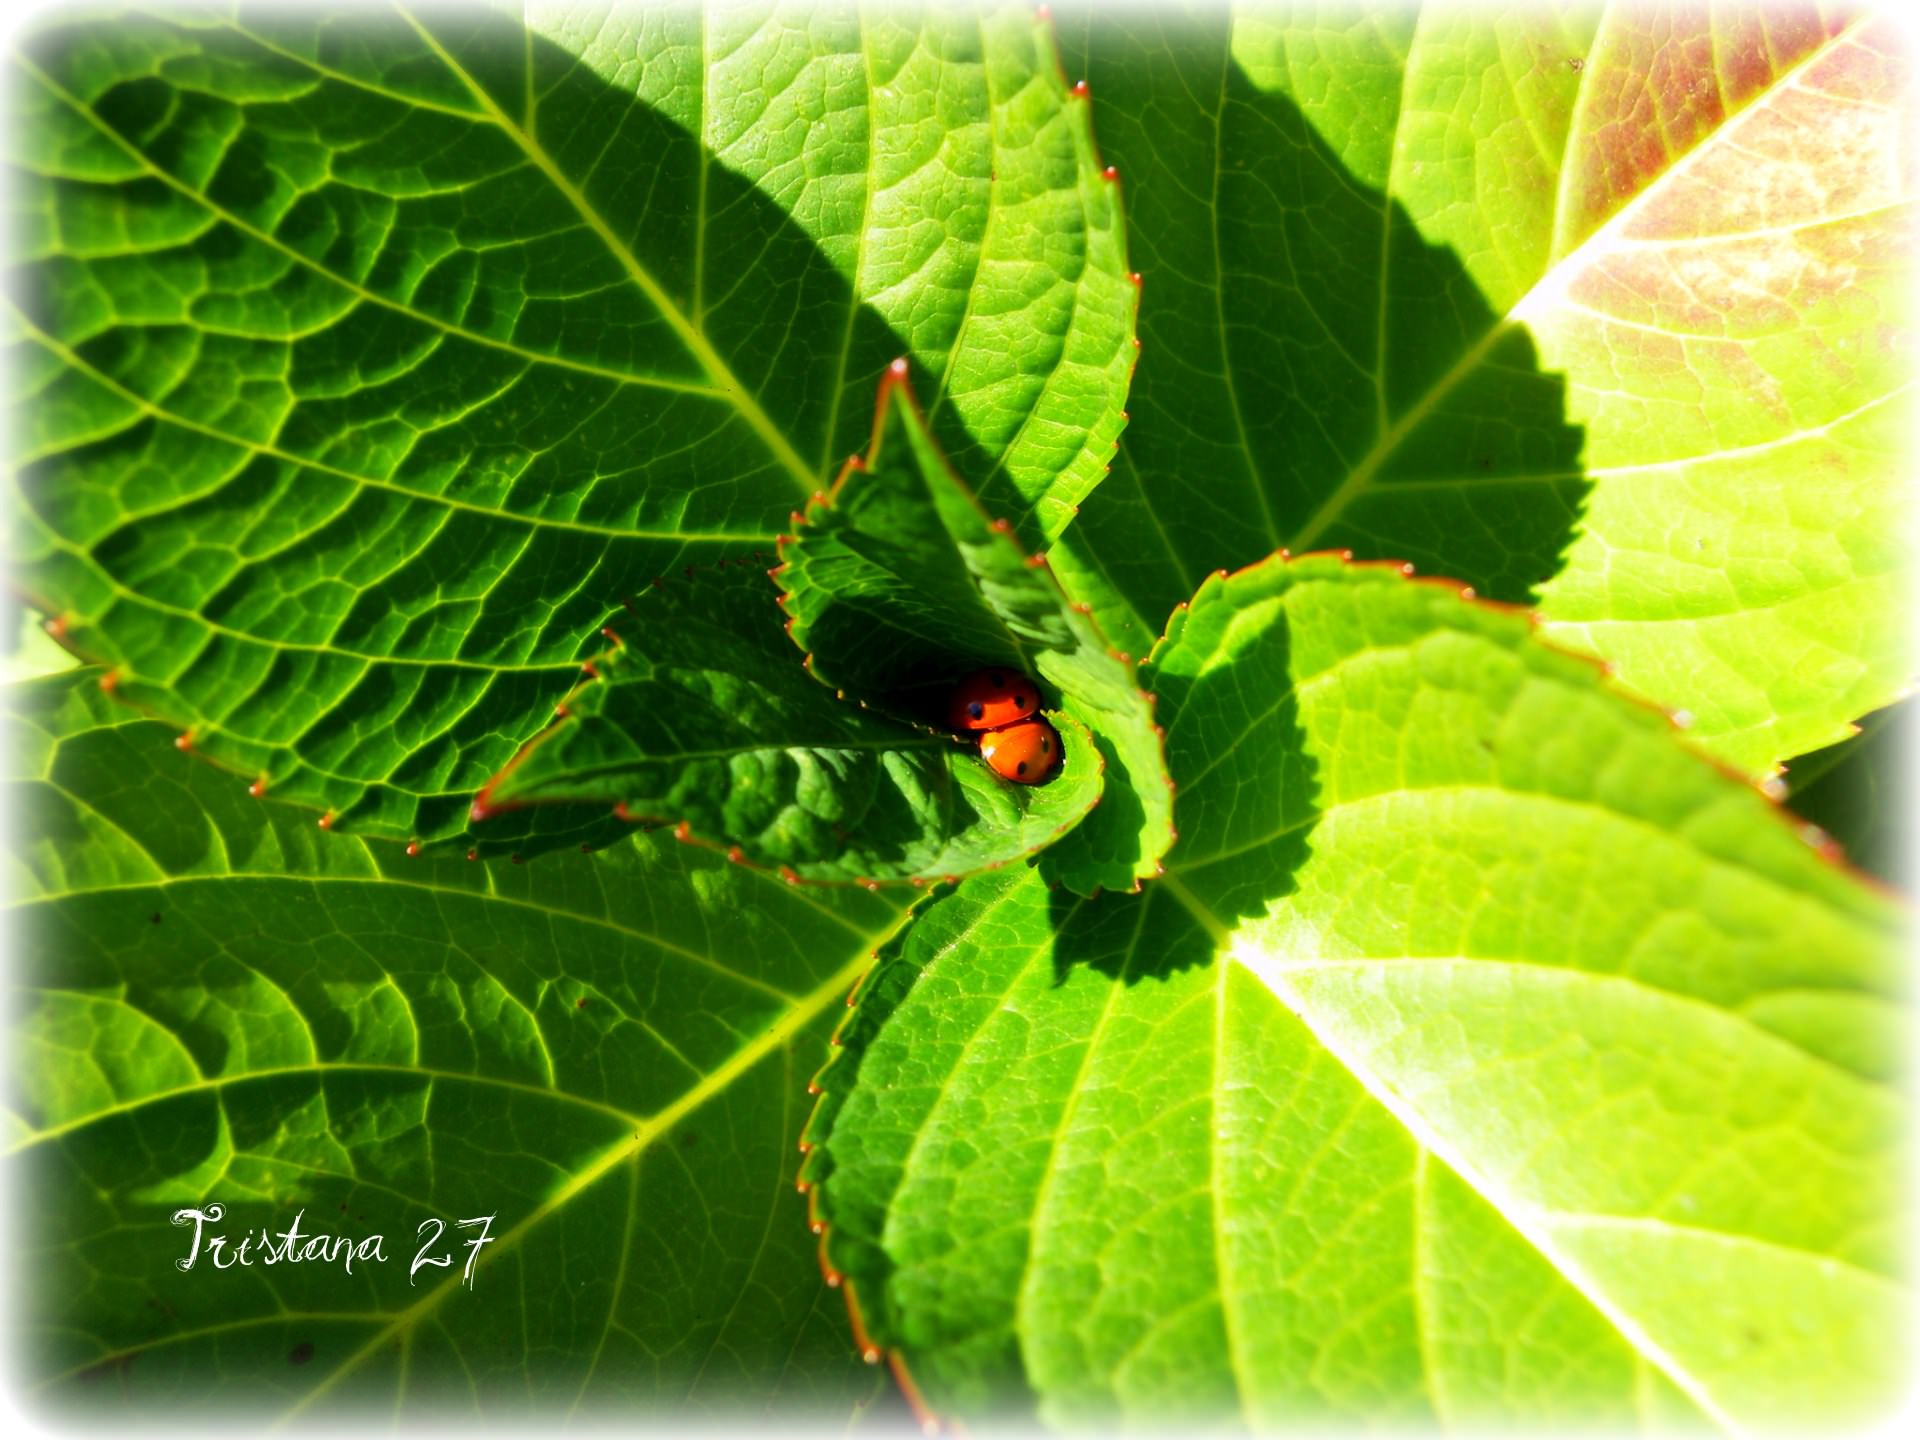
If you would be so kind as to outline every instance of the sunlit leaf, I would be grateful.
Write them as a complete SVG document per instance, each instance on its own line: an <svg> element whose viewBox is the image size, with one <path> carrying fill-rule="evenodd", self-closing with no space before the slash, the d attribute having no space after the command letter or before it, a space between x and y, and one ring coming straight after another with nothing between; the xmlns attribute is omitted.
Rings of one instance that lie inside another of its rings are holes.
<svg viewBox="0 0 1920 1440"><path fill-rule="evenodd" d="M168 730L108 702L89 674L12 688L8 732L14 1060L6 1125L14 1183L33 1200L17 1214L18 1383L40 1403L244 1417L359 1413L371 1402L391 1416L771 1413L840 1421L873 1384L849 1346L839 1300L822 1287L792 1184L806 1079L844 996L899 916L899 902L853 889L801 890L657 835L519 866L407 857L396 845L321 835L304 811L255 801L173 748ZM211 1202L225 1206L225 1230L283 1229L301 1212L305 1234L385 1235L385 1264L175 1268L189 1237L169 1216ZM496 1216L468 1289L458 1265L407 1277L429 1215L450 1227L440 1251L465 1259L458 1218Z"/></svg>
<svg viewBox="0 0 1920 1440"><path fill-rule="evenodd" d="M1146 278L1132 422L1114 478L1055 555L1121 643L1140 648L1204 573L1279 549L1349 548L1457 578L1498 599L1538 601L1556 638L1609 660L1632 689L1689 715L1698 740L1750 773L1845 735L1846 722L1900 694L1911 670L1905 575L1913 541L1899 459L1908 428L1911 88L1894 17L1801 5L1741 8L1623 5L1295 13L1266 6L1063 21L1075 59L1091 78L1101 139L1127 179L1134 261Z"/></svg>
<svg viewBox="0 0 1920 1440"><path fill-rule="evenodd" d="M1888 1404L1904 1385L1906 1293L1897 1279L1906 1108L1897 1086L1905 1034L1893 905L1821 854L1757 792L1688 750L1663 717L1612 692L1593 666L1536 641L1525 619L1381 570L1310 559L1207 580L1145 669L1165 708L1183 820L1167 874L1134 896L1076 900L1015 874L978 877L934 902L884 955L827 1071L809 1168L827 1247L874 1345L894 1349L934 1409L967 1417L1027 1406L1064 1428L1233 1419L1261 1428L1348 1423L1659 1429L1676 1422L1753 1429L1845 1424Z"/></svg>
<svg viewBox="0 0 1920 1440"><path fill-rule="evenodd" d="M44 16L21 41L11 82L20 273L4 330L15 385L21 581L78 652L112 665L118 693L191 733L195 749L282 797L333 810L337 827L424 841L460 836L472 793L546 720L622 599L683 564L748 555L861 443L877 374L903 350L914 362L943 440L993 501L1036 537L1054 529L1100 477L1119 427L1134 304L1111 186L1094 157L1085 101L1068 93L1047 26L1013 2L990 9L858 12L851 5L532 7L522 20L491 6L281 7Z"/></svg>

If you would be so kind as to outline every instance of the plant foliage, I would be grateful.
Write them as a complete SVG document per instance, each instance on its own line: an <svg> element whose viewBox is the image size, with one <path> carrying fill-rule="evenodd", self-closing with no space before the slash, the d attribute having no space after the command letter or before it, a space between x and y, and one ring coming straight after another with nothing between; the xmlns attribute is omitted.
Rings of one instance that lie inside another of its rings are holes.
<svg viewBox="0 0 1920 1440"><path fill-rule="evenodd" d="M1757 1429L1844 1423L1885 1409L1904 1372L1901 910L1807 816L1888 860L1889 719L1907 683L1910 87L1893 17L1847 6L1178 7L856 4L412 6L255 6L38 17L10 58L17 210L8 303L17 587L40 624L88 667L8 687L15 1063L6 1139L25 1184L22 1383L44 1400L139 1415L649 1416L844 1420L872 1402L883 1354L910 1400L940 1418L1034 1417L1063 1428L1150 1422ZM1050 784L1007 784L944 727L946 688L986 664L1030 673L1067 752ZM388 1263L182 1269L177 1210L213 1202L228 1229L387 1235ZM475 1264L408 1274L418 1226L495 1215Z"/></svg>

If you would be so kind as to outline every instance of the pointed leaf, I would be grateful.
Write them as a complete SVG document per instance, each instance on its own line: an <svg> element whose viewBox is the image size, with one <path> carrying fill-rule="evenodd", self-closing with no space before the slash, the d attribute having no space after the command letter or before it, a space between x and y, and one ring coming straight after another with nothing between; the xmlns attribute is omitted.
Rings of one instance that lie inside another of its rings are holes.
<svg viewBox="0 0 1920 1440"><path fill-rule="evenodd" d="M1690 713L1701 742L1751 774L1844 735L1846 722L1898 695L1912 667L1904 617L1911 530L1899 465L1907 417L1911 89L1894 18L1800 5L1732 10L1628 4L1512 12L1429 6L1360 25L1267 12L1154 13L1129 26L1062 22L1083 43L1103 141L1129 179L1144 359L1116 477L1054 553L1065 578L1124 645L1138 649L1204 573L1276 550L1344 547L1460 579L1499 599L1539 602L1558 639L1608 660L1641 695Z"/></svg>
<svg viewBox="0 0 1920 1440"><path fill-rule="evenodd" d="M839 1423L872 1388L809 1250L793 1182L805 1081L846 992L899 917L898 903L855 890L802 891L658 835L515 867L405 857L398 846L320 835L307 812L252 800L173 748L168 730L111 704L87 675L9 688L14 1061L6 1141L20 1194L16 1374L51 1413L104 1417L352 1420L374 1406L397 1421L642 1414L691 1420L751 1408ZM255 1264L176 1270L191 1237L171 1215L217 1202L234 1247L247 1229L385 1238L382 1263ZM429 1216L443 1221L454 1266L407 1275ZM468 1288L459 1218L495 1215Z"/></svg>
<svg viewBox="0 0 1920 1440"><path fill-rule="evenodd" d="M935 901L885 953L829 1067L808 1170L827 1249L872 1343L892 1349L934 1410L968 1417L1021 1405L1067 1427L1234 1418L1257 1428L1394 1422L1462 1428L1722 1424L1736 1430L1857 1422L1904 1386L1906 1296L1897 1279L1906 1109L1895 1082L1905 1032L1893 907L1801 837L1757 792L1690 751L1661 716L1612 693L1593 666L1537 642L1525 619L1397 574L1315 558L1208 580L1145 667L1165 706L1183 820L1167 874L1139 895L1076 901L1014 874L979 877Z"/></svg>
<svg viewBox="0 0 1920 1440"><path fill-rule="evenodd" d="M680 839L714 844L748 863L778 868L803 880L879 881L963 875L1032 855L1082 818L1101 797L1101 758L1084 726L1058 714L1066 755L1062 768L1043 786L1004 781L950 734L883 716L841 699L808 677L781 624L776 595L757 566L666 581L637 600L620 644L594 661L597 675L565 701L565 714L482 791L474 816L530 805L587 801L617 807L628 820L673 823Z"/></svg>
<svg viewBox="0 0 1920 1440"><path fill-rule="evenodd" d="M1916 711L1912 697L1864 719L1856 736L1794 760L1785 777L1788 804L1799 817L1821 827L1835 839L1852 861L1890 884L1902 885L1909 879L1907 798L1910 794Z"/></svg>
<svg viewBox="0 0 1920 1440"><path fill-rule="evenodd" d="M778 571L793 635L817 680L899 714L944 726L949 689L980 666L1006 665L1033 677L1093 734L1106 768L1102 809L1063 837L1047 855L1047 867L1073 889L1135 888L1171 842L1171 798L1151 698L1141 690L1132 658L1111 648L1084 609L1071 603L1040 556L1027 554L1004 519L993 518L944 459L908 388L905 367L898 367L881 386L873 438L866 454L849 463L832 490L810 502L792 537L782 538Z"/></svg>
<svg viewBox="0 0 1920 1440"><path fill-rule="evenodd" d="M15 382L21 581L78 652L111 665L119 694L192 734L195 750L290 800L333 810L338 828L459 845L471 793L544 723L622 598L685 563L746 555L859 443L875 378L904 349L921 375L942 435L1007 514L1046 534L1097 481L1118 432L1135 306L1114 197L1093 150L1086 103L1066 88L1047 27L1025 5L858 16L851 7L531 9L525 24L493 7L287 9L246 2L226 13L46 17L24 38L12 80L21 277L3 325Z"/></svg>

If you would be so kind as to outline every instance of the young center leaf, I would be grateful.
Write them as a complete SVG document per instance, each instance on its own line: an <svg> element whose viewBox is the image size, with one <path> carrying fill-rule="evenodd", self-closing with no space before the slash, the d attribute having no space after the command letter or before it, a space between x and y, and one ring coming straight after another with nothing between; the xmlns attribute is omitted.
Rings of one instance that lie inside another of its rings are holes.
<svg viewBox="0 0 1920 1440"><path fill-rule="evenodd" d="M659 834L516 866L403 855L398 846L319 834L306 811L258 802L173 747L171 730L110 702L84 673L8 688L13 1064L5 1120L10 1183L34 1200L17 1214L16 1379L44 1415L159 1414L264 1427L296 1418L343 1425L374 1410L407 1425L466 1411L515 1420L767 1413L840 1425L873 1385L820 1278L793 1190L805 1084L846 994L901 916L899 900L851 889L802 891ZM384 1236L384 1263L260 1265L230 1263L245 1231L283 1232L298 1214L305 1235ZM191 1235L171 1214L219 1202L230 1268L177 1270ZM460 1218L495 1216L468 1289ZM408 1277L429 1216L447 1225L433 1264Z"/></svg>
<svg viewBox="0 0 1920 1440"><path fill-rule="evenodd" d="M1901 460L1909 427L1912 167L1905 163L1912 105L1902 31L1889 13L1796 4L1735 9L1638 7L1393 8L1363 26L1252 7L1185 14L1163 7L1125 26L1062 18L1091 86L1103 144L1130 178L1130 237L1145 284L1133 419L1114 477L1053 557L1123 646L1140 650L1203 574L1277 549L1347 548L1461 579L1492 598L1538 602L1555 638L1607 660L1638 694L1691 713L1697 740L1750 774L1843 736L1847 722L1901 694L1912 671L1907 606L1912 531Z"/></svg>
<svg viewBox="0 0 1920 1440"><path fill-rule="evenodd" d="M964 875L1033 854L1080 820L1101 796L1101 759L1086 730L1070 717L1055 714L1067 754L1061 769L1043 786L1005 782L949 733L869 711L812 681L785 633L776 596L758 562L663 581L637 598L612 648L592 662L597 675L567 699L560 718L484 788L473 806L480 833L493 812L564 802L596 802L632 820L672 823L679 838L727 848L735 858L804 879L876 882Z"/></svg>
<svg viewBox="0 0 1920 1440"><path fill-rule="evenodd" d="M1133 658L1112 648L1082 606L1070 602L1041 555L1027 553L1004 518L994 518L948 464L916 403L902 363L882 382L870 446L847 464L831 492L815 496L780 546L779 578L793 636L816 680L899 715L944 724L947 692L954 683L981 666L1006 666L1036 678L1063 710L1090 730L1106 771L1101 807L1048 850L1048 872L1081 894L1099 887L1133 889L1171 843L1171 792L1151 697L1142 690Z"/></svg>
<svg viewBox="0 0 1920 1440"><path fill-rule="evenodd" d="M662 574L772 540L786 516L861 441L874 381L893 356L909 354L943 437L1006 513L1037 536L1051 532L1101 475L1120 425L1134 305L1114 194L1093 151L1087 104L1062 79L1049 27L1018 1L983 9L693 6L350 6L44 15L21 37L10 75L18 272L1 322L14 380L17 578L69 647L110 666L115 692L190 734L193 749L285 799L333 811L336 828L423 842L459 837L472 793L547 721L617 602Z"/></svg>
<svg viewBox="0 0 1920 1440"><path fill-rule="evenodd" d="M1398 574L1317 557L1208 580L1150 659L1182 806L1181 840L1142 895L1072 899L1019 874L979 876L933 902L886 952L828 1070L807 1172L826 1250L872 1346L891 1350L933 1411L967 1417L1027 1406L1065 1427L1232 1419L1257 1428L1391 1422L1452 1428L1713 1425L1736 1431L1855 1422L1894 1400L1905 1382L1907 1299L1897 1260L1903 1217L1899 913L1748 785L1695 753L1662 716L1614 692L1592 664L1540 644L1526 619Z"/></svg>

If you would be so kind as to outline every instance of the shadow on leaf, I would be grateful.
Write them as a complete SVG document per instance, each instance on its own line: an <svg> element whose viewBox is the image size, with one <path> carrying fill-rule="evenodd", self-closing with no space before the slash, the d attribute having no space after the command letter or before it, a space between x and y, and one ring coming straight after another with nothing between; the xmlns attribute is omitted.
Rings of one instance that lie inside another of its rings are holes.
<svg viewBox="0 0 1920 1440"><path fill-rule="evenodd" d="M1063 559L1116 635L1143 646L1210 570L1247 564L1274 550L1352 549L1360 559L1393 559L1470 584L1486 597L1522 603L1563 564L1589 486L1582 473L1583 430L1566 422L1564 377L1543 371L1528 332L1497 315L1454 250L1425 242L1400 202L1356 173L1291 96L1259 88L1229 50L1229 18L1224 13L1142 15L1135 25L1093 27L1091 48L1065 23L1069 61L1091 77L1101 141L1126 177L1133 262L1145 276L1140 319L1142 355L1129 400L1131 417L1111 479L1063 539ZM1347 153L1379 149L1380 137L1356 122L1339 140ZM1354 121L1320 96L1316 113Z"/></svg>

